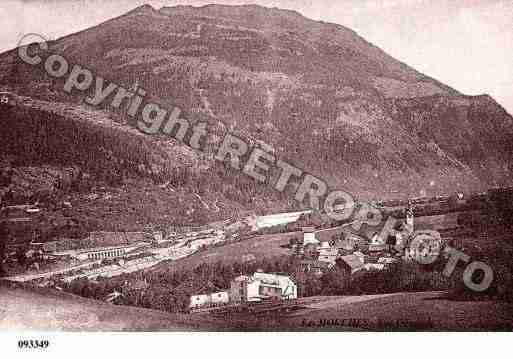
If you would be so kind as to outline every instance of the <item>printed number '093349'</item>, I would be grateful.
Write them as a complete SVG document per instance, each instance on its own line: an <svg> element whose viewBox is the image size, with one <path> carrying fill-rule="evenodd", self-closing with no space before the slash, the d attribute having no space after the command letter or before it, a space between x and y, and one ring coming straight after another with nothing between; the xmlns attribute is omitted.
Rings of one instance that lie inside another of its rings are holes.
<svg viewBox="0 0 513 359"><path fill-rule="evenodd" d="M40 348L44 349L48 347L49 345L49 341L47 340L19 340L18 343L18 347L21 349L36 349Z"/></svg>

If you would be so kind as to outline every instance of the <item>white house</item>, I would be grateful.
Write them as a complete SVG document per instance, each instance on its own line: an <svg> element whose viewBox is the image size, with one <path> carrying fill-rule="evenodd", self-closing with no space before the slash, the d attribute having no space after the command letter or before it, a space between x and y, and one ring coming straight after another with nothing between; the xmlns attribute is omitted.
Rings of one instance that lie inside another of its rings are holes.
<svg viewBox="0 0 513 359"><path fill-rule="evenodd" d="M201 307L205 306L209 304L210 304L210 298L208 294L205 294L201 295L192 295L190 298L190 308Z"/></svg>
<svg viewBox="0 0 513 359"><path fill-rule="evenodd" d="M303 230L303 246L310 244L318 245L320 242L317 237L316 231L314 227L304 227Z"/></svg>
<svg viewBox="0 0 513 359"><path fill-rule="evenodd" d="M229 302L229 296L228 292L224 291L220 291L222 292L211 293L210 296L212 305L213 304L225 304Z"/></svg>
<svg viewBox="0 0 513 359"><path fill-rule="evenodd" d="M230 299L234 302L256 302L268 298L291 299L297 299L297 286L288 276L279 274L257 272L250 276L241 276L237 277L232 281L230 291Z"/></svg>
<svg viewBox="0 0 513 359"><path fill-rule="evenodd" d="M214 305L220 305L229 303L229 295L227 291L223 291L219 292L212 293L199 295L194 295L190 297L190 303L189 308L197 308L209 306Z"/></svg>

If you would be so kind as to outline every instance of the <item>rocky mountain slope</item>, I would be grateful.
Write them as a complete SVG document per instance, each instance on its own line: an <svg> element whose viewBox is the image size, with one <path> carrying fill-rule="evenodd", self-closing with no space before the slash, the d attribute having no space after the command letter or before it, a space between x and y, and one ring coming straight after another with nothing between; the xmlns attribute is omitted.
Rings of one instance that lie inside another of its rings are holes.
<svg viewBox="0 0 513 359"><path fill-rule="evenodd" d="M178 106L191 121L203 120L224 132L231 131L255 143L264 142L276 151L277 156L325 179L331 184L361 197L402 197L483 188L510 183L513 153L513 118L489 96L466 96L396 60L349 29L339 25L310 20L295 12L252 5L244 6L209 5L201 7L180 6L157 9L144 6L92 28L54 41L50 45L50 51L64 54L69 61L89 68L97 75L130 88L136 85L146 89L149 98L168 108ZM62 91L62 82L48 77L42 71L26 65L12 51L0 55L0 82L3 88L26 96L78 107L85 111L98 111L82 104L83 93L68 95ZM240 187L241 193L252 192L242 205L247 209L268 198L269 192L250 182ZM186 167L198 170L199 166L175 161L173 167L176 172ZM122 109L116 113L106 112L105 116L117 120L127 116ZM209 193L222 192L226 195L230 185L211 188ZM206 155L204 165L208 168L218 168ZM217 172L215 183L231 180ZM277 196L275 203L290 205L290 201ZM26 140L38 144L38 137Z"/></svg>
<svg viewBox="0 0 513 359"><path fill-rule="evenodd" d="M148 136L129 126L118 122L115 115L54 101L35 100L11 94L8 104L0 104L0 120L8 131L0 132L0 205L35 203L45 211L38 226L41 238L84 236L89 230L138 231L144 228L167 229L174 225L202 224L244 214L251 210L265 213L273 210L285 210L293 205L292 199L265 186L255 186L252 180L210 159L173 139Z"/></svg>

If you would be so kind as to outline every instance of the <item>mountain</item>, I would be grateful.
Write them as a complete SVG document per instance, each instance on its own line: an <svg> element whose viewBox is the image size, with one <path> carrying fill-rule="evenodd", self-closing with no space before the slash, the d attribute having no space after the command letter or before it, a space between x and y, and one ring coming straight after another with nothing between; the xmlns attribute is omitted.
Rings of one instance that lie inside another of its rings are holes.
<svg viewBox="0 0 513 359"><path fill-rule="evenodd" d="M89 68L97 75L130 88L140 86L147 91L148 97L167 107L178 106L191 121L205 120L219 132L230 131L255 143L263 143L275 150L277 156L321 177L333 185L364 198L428 195L486 188L511 183L513 151L513 118L488 95L467 96L393 58L349 29L339 25L311 20L294 11L250 5L238 6L210 5L199 7L184 6L166 7L158 10L146 5L92 28L50 42L50 51L64 54L69 61ZM174 159L170 171L193 167L195 175L188 173L183 176L198 179L209 175L215 185L208 188L194 180L181 183L210 196L238 201L238 194L247 196L237 204L244 209L288 207L293 202L240 178L245 175L233 173L237 180L229 180L224 171L209 155L199 154L174 141L170 149L162 151ZM66 94L62 89L62 81L53 79L18 59L14 50L0 55L0 82L6 90L43 101L100 113L108 120L122 127L127 123L123 110L113 112L110 108L95 109L82 103L84 93ZM196 161L182 161L174 154L186 150ZM169 141L151 139L160 146L169 146ZM31 137L24 140L35 142L44 140ZM20 154L4 147L2 151ZM9 129L1 134L8 136Z"/></svg>

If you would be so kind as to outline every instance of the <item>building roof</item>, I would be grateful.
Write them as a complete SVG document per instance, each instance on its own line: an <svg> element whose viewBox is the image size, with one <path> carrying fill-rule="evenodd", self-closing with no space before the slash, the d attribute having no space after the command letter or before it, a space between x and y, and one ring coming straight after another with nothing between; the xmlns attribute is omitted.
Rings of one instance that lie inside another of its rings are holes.
<svg viewBox="0 0 513 359"><path fill-rule="evenodd" d="M80 253L98 252L114 250L118 249L122 249L131 247L135 247L138 246L133 244L132 245L114 246L104 247L90 248L76 251Z"/></svg>
<svg viewBox="0 0 513 359"><path fill-rule="evenodd" d="M387 264L392 264L397 262L399 261L395 258L389 257L381 257L378 259L378 263Z"/></svg>
<svg viewBox="0 0 513 359"><path fill-rule="evenodd" d="M142 247L145 245L139 244L131 244L127 245L117 246L105 247L101 247L82 249L74 249L59 251L56 252L55 255L65 255L78 254L82 254L107 251L120 249L133 248Z"/></svg>
<svg viewBox="0 0 513 359"><path fill-rule="evenodd" d="M318 258L318 262L323 263L327 263L325 264L331 267L335 265L338 257L336 256L331 256L327 257L320 257Z"/></svg>
<svg viewBox="0 0 513 359"><path fill-rule="evenodd" d="M277 288L281 288L280 284L278 283L269 283L262 281L261 280L260 286L266 287Z"/></svg>
<svg viewBox="0 0 513 359"><path fill-rule="evenodd" d="M332 247L328 248L319 248L318 251L320 255L327 256L337 256L338 254L338 248Z"/></svg>
<svg viewBox="0 0 513 359"><path fill-rule="evenodd" d="M365 269L370 270L384 270L385 268L385 264L381 263L369 263L365 264Z"/></svg>
<svg viewBox="0 0 513 359"><path fill-rule="evenodd" d="M233 281L239 282L248 281L251 279L249 277L244 275L240 275L240 276L234 278Z"/></svg>
<svg viewBox="0 0 513 359"><path fill-rule="evenodd" d="M358 234L351 232L343 232L345 233L344 238L346 240L350 240L355 242L368 243L369 241L369 239L362 236Z"/></svg>
<svg viewBox="0 0 513 359"><path fill-rule="evenodd" d="M314 268L323 269L328 269L331 267L330 262L326 261L314 260L305 260L301 261L301 264L306 265L308 265ZM334 261L333 264L335 263Z"/></svg>
<svg viewBox="0 0 513 359"><path fill-rule="evenodd" d="M385 244L370 244L368 250L371 251L385 251L385 250L389 249L389 245Z"/></svg>
<svg viewBox="0 0 513 359"><path fill-rule="evenodd" d="M349 266L352 270L356 270L364 268L364 264L362 260L358 256L354 254L350 254L350 255L343 256L342 255L341 260Z"/></svg>
<svg viewBox="0 0 513 359"><path fill-rule="evenodd" d="M253 281L257 280L261 282L261 283L272 284L277 284L281 286L287 286L292 282L291 278L287 275L275 273L271 273L255 272L251 278Z"/></svg>
<svg viewBox="0 0 513 359"><path fill-rule="evenodd" d="M363 262L365 257L365 253L364 255L361 251L356 251L352 253L355 255Z"/></svg>

